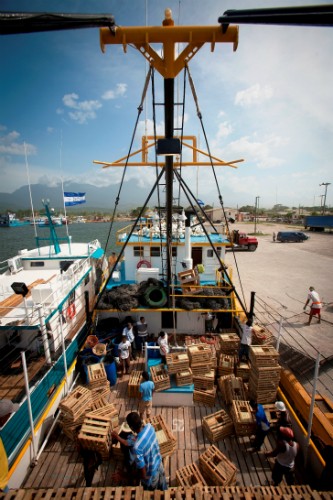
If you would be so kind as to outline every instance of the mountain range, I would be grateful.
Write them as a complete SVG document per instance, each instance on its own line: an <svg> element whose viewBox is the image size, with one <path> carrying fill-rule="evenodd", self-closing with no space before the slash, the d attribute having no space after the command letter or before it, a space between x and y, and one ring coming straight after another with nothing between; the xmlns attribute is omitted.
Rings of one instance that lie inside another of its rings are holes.
<svg viewBox="0 0 333 500"><path fill-rule="evenodd" d="M112 212L119 189L119 184L111 185L107 187L98 187L88 184L81 184L71 183L64 186L64 191L69 192L86 192L86 203L81 205L67 208L69 215L71 211L91 211L101 209ZM41 199L49 199L51 207L58 211L63 211L63 199L61 182L57 186L52 187L42 184L34 184L30 186L34 208L37 212L43 208ZM143 205L147 197L150 187L139 187L136 180L128 180L123 186L119 199L117 209L123 211ZM31 208L29 186L25 185L11 193L0 193L0 212L10 211L26 210ZM156 197L150 200L150 207L156 203Z"/></svg>

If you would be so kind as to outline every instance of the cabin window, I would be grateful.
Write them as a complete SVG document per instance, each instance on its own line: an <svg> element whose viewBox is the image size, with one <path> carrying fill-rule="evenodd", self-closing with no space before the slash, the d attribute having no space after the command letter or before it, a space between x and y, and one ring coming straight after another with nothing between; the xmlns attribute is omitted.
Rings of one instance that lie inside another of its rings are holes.
<svg viewBox="0 0 333 500"><path fill-rule="evenodd" d="M134 256L137 257L143 257L144 253L144 251L143 247L138 246L134 246L133 251Z"/></svg>
<svg viewBox="0 0 333 500"><path fill-rule="evenodd" d="M212 249L208 249L207 252L207 257L210 258L214 257L215 255L214 251ZM221 247L216 247L216 251L218 256L220 257L221 255Z"/></svg>
<svg viewBox="0 0 333 500"><path fill-rule="evenodd" d="M172 257L177 257L177 247L172 247Z"/></svg>
<svg viewBox="0 0 333 500"><path fill-rule="evenodd" d="M161 315L161 328L164 329L170 329L177 328L177 313L169 312L170 311L166 312L162 312Z"/></svg>
<svg viewBox="0 0 333 500"><path fill-rule="evenodd" d="M74 261L60 261L60 267L61 273L66 272Z"/></svg>
<svg viewBox="0 0 333 500"><path fill-rule="evenodd" d="M30 262L30 267L43 267L45 266L45 262L43 261L32 261L34 262Z"/></svg>
<svg viewBox="0 0 333 500"><path fill-rule="evenodd" d="M160 251L160 247L151 247L150 250L150 256L153 257L160 257L161 252Z"/></svg>
<svg viewBox="0 0 333 500"><path fill-rule="evenodd" d="M84 286L86 286L90 281L90 276L91 275L87 274L84 280Z"/></svg>

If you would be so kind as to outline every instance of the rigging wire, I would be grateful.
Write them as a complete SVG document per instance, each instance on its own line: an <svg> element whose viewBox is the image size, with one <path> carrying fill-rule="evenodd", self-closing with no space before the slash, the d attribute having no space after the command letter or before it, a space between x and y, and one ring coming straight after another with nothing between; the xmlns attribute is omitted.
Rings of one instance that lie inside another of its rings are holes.
<svg viewBox="0 0 333 500"><path fill-rule="evenodd" d="M199 119L204 137L209 158L210 158L211 166L216 186L218 192L218 196L223 214L227 229L228 234L230 234L228 221L226 215L223 200L217 178L215 169L213 163L210 149L207 136L202 117L202 114L199 107L198 99L195 88L193 80L187 63L185 67L186 68L193 97L197 111L197 115ZM244 302L246 305L246 302L238 265L235 254L233 251L237 273L241 288Z"/></svg>

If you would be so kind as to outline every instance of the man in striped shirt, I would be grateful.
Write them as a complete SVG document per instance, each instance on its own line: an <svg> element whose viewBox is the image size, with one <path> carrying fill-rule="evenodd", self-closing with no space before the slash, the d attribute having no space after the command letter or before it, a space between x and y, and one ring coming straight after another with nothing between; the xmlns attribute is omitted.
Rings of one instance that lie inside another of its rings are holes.
<svg viewBox="0 0 333 500"><path fill-rule="evenodd" d="M143 424L139 414L136 412L132 412L127 415L126 419L129 426L133 432L137 433L137 438L133 447L133 454L134 452L136 467L140 470L142 484L145 490L166 490L168 489L160 450L155 431L151 423Z"/></svg>

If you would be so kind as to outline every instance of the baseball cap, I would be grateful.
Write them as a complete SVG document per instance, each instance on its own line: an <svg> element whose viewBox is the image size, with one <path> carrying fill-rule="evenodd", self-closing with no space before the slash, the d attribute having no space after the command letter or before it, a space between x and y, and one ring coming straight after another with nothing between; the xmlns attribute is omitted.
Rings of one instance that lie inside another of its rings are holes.
<svg viewBox="0 0 333 500"><path fill-rule="evenodd" d="M280 427L279 429L281 434L288 439L292 439L294 438L294 434L291 428L287 427Z"/></svg>
<svg viewBox="0 0 333 500"><path fill-rule="evenodd" d="M286 407L284 403L281 401L277 401L276 403L275 401L275 406L278 411L286 411Z"/></svg>
<svg viewBox="0 0 333 500"><path fill-rule="evenodd" d="M12 403L12 401L8 399L3 399L1 400L0 401L0 417L3 417L18 410L20 405Z"/></svg>

